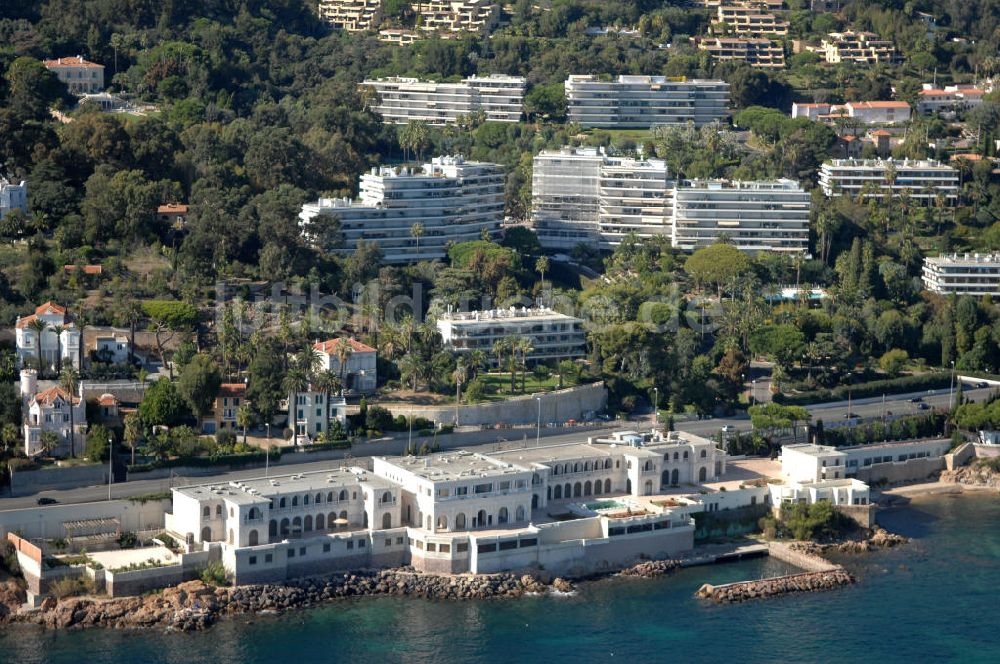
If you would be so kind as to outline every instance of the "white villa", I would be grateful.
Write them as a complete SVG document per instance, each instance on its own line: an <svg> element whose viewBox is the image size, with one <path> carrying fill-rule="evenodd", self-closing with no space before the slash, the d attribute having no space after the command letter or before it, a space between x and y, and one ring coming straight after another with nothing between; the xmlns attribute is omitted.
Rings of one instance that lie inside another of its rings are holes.
<svg viewBox="0 0 1000 664"><path fill-rule="evenodd" d="M585 356L586 338L582 319L566 315L548 308L512 308L465 312L447 312L437 317L437 326L446 347L458 353L467 353L478 349L490 355L495 342L511 336L529 338L532 348L525 359L532 363L574 359Z"/></svg>
<svg viewBox="0 0 1000 664"><path fill-rule="evenodd" d="M43 453L42 435L45 431L55 433L58 439L58 444L52 451L52 455L61 456L69 453L72 439L78 452L82 452L85 432L87 428L86 409L83 399L78 395L70 395L60 387L56 386L40 391L38 390L37 373L30 369L23 369L20 373L20 396L22 400L24 413L23 428L25 454L32 456Z"/></svg>
<svg viewBox="0 0 1000 664"><path fill-rule="evenodd" d="M343 376L345 393L369 393L375 391L377 383L377 350L352 338L338 338L314 343L313 348L318 352L321 370L328 370ZM341 353L345 354L345 365L341 366Z"/></svg>
<svg viewBox="0 0 1000 664"><path fill-rule="evenodd" d="M89 61L78 55L74 57L68 57L45 60L43 64L49 70L53 72L58 79L66 85L70 92L77 95L98 93L104 91L104 66L100 64Z"/></svg>
<svg viewBox="0 0 1000 664"><path fill-rule="evenodd" d="M16 209L26 213L28 209L27 196L27 192L28 186L26 181L20 181L20 183L12 182L1 176L0 177L0 219Z"/></svg>
<svg viewBox="0 0 1000 664"><path fill-rule="evenodd" d="M515 450L487 455L458 451L419 457L375 457L372 471L356 467L173 489L173 512L166 517L166 529L194 551L220 546L222 561L240 584L354 568L411 565L422 571L484 573L505 570L597 570L623 565L644 556L671 556L693 548L693 512L719 508L711 496L693 489L688 497L678 495L680 486L715 481L725 472L726 456L712 441L685 433L655 434L621 431L607 438L590 438L586 442ZM763 504L767 491L759 486L718 493L734 504Z"/></svg>
<svg viewBox="0 0 1000 664"><path fill-rule="evenodd" d="M99 335L95 339L95 344L94 348L95 356L98 361L110 364L125 364L129 361L130 347L129 336L113 333Z"/></svg>
<svg viewBox="0 0 1000 664"><path fill-rule="evenodd" d="M867 505L871 499L868 485L859 480L847 477L847 453L833 447L813 444L783 445L780 459L783 483L769 483L772 505L777 508L784 504L797 503L812 504L821 500L827 500L836 506Z"/></svg>
<svg viewBox="0 0 1000 664"><path fill-rule="evenodd" d="M55 369L61 363L68 363L79 370L79 346L81 342L80 333L68 316L66 308L53 302L47 302L37 307L34 314L18 318L15 325L16 352L21 366L31 366L37 364L40 352L43 369ZM44 324L46 328L39 333L35 328L36 320Z"/></svg>

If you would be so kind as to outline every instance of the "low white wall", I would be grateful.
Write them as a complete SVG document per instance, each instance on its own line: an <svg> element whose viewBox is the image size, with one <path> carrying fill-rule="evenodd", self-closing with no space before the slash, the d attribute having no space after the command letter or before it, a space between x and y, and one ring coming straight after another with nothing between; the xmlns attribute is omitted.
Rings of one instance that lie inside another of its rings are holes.
<svg viewBox="0 0 1000 664"><path fill-rule="evenodd" d="M11 494L15 497L30 495L46 490L54 490L106 484L108 468L106 464L93 464L95 465L78 466L61 468L57 467L31 471L14 471L11 486Z"/></svg>

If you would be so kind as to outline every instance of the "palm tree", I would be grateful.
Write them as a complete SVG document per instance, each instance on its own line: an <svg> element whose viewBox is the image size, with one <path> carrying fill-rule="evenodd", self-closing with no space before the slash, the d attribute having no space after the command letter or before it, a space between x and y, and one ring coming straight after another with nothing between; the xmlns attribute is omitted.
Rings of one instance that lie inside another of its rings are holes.
<svg viewBox="0 0 1000 664"><path fill-rule="evenodd" d="M341 391L342 395L346 389L345 375L348 362L353 352L353 348L347 339L340 339L337 346L337 355L339 367Z"/></svg>
<svg viewBox="0 0 1000 664"><path fill-rule="evenodd" d="M20 433L16 425L12 423L5 423L0 430L0 444L2 442L3 450L6 451L17 445L20 435Z"/></svg>
<svg viewBox="0 0 1000 664"><path fill-rule="evenodd" d="M57 373L62 373L61 344L61 335L66 328L58 324L51 328L54 334L55 334L57 350L56 355L56 369Z"/></svg>
<svg viewBox="0 0 1000 664"><path fill-rule="evenodd" d="M483 369L488 367L488 358L485 352L480 349L475 349L469 353L468 360L468 366L473 378L477 377Z"/></svg>
<svg viewBox="0 0 1000 664"><path fill-rule="evenodd" d="M517 352L521 354L521 359L520 363L521 369L521 389L523 393L525 390L525 384L527 368L527 356L534 350L532 342L530 338L526 336L522 336L517 339L515 347Z"/></svg>
<svg viewBox="0 0 1000 664"><path fill-rule="evenodd" d="M244 403L238 408L236 415L236 424L241 427L243 432L243 445L247 444L247 428L253 424L253 413L248 404Z"/></svg>
<svg viewBox="0 0 1000 664"><path fill-rule="evenodd" d="M37 317L29 322L27 326L35 335L36 342L37 364L37 370L40 378L42 371L42 364L43 360L42 353L42 336L48 325L42 320Z"/></svg>
<svg viewBox="0 0 1000 664"><path fill-rule="evenodd" d="M75 369L71 366L67 366L62 371L60 375L60 381L62 389L68 393L69 399L70 429L70 454L71 458L75 458L75 433L74 410L74 402L78 375Z"/></svg>
<svg viewBox="0 0 1000 664"><path fill-rule="evenodd" d="M85 312L81 311L75 315L76 322L76 326L79 330L78 355L77 369L82 372L84 368L84 335L86 323L86 317Z"/></svg>
<svg viewBox="0 0 1000 664"><path fill-rule="evenodd" d="M283 382L283 386L286 392L290 394L288 409L288 417L289 425L293 433L293 440L297 446L298 441L297 426L298 421L297 414L297 399L298 393L307 389L309 380L305 370L298 366L293 365L289 369L286 374Z"/></svg>
<svg viewBox="0 0 1000 664"><path fill-rule="evenodd" d="M48 455L51 456L52 452L58 447L59 441L58 437L53 431L43 431L40 436L40 442L42 450Z"/></svg>
<svg viewBox="0 0 1000 664"><path fill-rule="evenodd" d="M420 239L425 233L425 226L421 223L417 222L412 225L410 231L411 236L416 240L416 255L419 259L419 247Z"/></svg>
<svg viewBox="0 0 1000 664"><path fill-rule="evenodd" d="M545 274L549 269L550 265L548 256L541 256L536 260L535 270L539 272L541 277L540 282L540 291L543 295L545 285L544 280Z"/></svg>
<svg viewBox="0 0 1000 664"><path fill-rule="evenodd" d="M468 377L468 369L463 363L461 359L459 359L456 364L456 368L452 374L452 376L456 383L456 403L461 405L461 389L462 383L466 381Z"/></svg>
<svg viewBox="0 0 1000 664"><path fill-rule="evenodd" d="M314 381L317 388L324 393L325 397L324 403L325 405L324 411L325 415L324 420L324 431L328 431L329 427L330 403L330 395L341 389L342 382L337 373L328 369L319 372L315 377Z"/></svg>
<svg viewBox="0 0 1000 664"><path fill-rule="evenodd" d="M135 466L135 453L138 442L142 434L142 423L140 418L138 412L131 412L124 418L124 425L123 440L129 447L131 451L131 464Z"/></svg>

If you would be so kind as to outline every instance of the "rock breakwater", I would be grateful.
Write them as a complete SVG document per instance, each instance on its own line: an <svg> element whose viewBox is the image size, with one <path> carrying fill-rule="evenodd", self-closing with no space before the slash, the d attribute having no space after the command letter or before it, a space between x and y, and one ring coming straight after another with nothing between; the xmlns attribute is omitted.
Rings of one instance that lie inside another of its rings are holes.
<svg viewBox="0 0 1000 664"><path fill-rule="evenodd" d="M837 542L827 543L805 542L795 542L789 545L792 550L801 552L810 555L820 556L831 551L838 551L844 553L864 553L886 548L892 548L909 542L908 538L888 531L880 527L876 526L866 538L858 540L853 539Z"/></svg>
<svg viewBox="0 0 1000 664"><path fill-rule="evenodd" d="M756 599L760 599L798 592L812 592L830 590L855 583L854 577L841 567L833 570L818 572L810 572L767 579L741 582L719 586L705 584L695 593L698 597L712 600L718 603L737 603Z"/></svg>
<svg viewBox="0 0 1000 664"><path fill-rule="evenodd" d="M941 471L940 482L950 483L978 488L995 489L1000 489L1000 473L995 470L988 464L980 462L974 462L969 465L949 471Z"/></svg>
<svg viewBox="0 0 1000 664"><path fill-rule="evenodd" d="M643 562L622 570L616 575L623 577L653 578L665 575L670 573L677 569L680 565L680 561L670 560L656 560Z"/></svg>
<svg viewBox="0 0 1000 664"><path fill-rule="evenodd" d="M547 584L529 575L520 576L509 574L469 576L448 576L428 575L402 570L386 570L375 572L357 572L310 579L294 580L280 585L268 584L215 588L195 580L145 596L111 599L77 597L60 600L47 598L38 610L14 612L7 616L8 620L33 623L52 628L110 627L115 628L141 628L158 627L186 631L205 629L224 616L258 613L273 613L311 606L342 598L361 596L392 595L454 600L473 599L511 598L554 590L565 592L574 590L571 582L558 578Z"/></svg>

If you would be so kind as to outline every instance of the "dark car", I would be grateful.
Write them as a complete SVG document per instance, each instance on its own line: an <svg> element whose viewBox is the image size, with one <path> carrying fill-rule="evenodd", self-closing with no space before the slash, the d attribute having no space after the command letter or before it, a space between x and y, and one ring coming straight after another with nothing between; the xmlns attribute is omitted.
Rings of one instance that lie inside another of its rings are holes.
<svg viewBox="0 0 1000 664"><path fill-rule="evenodd" d="M911 403L917 403L922 402L922 397L914 397L909 399L910 404Z"/></svg>
<svg viewBox="0 0 1000 664"><path fill-rule="evenodd" d="M851 412L847 412L844 416L844 419L854 419L858 417L855 413Z"/></svg>
<svg viewBox="0 0 1000 664"><path fill-rule="evenodd" d="M923 410L927 410L931 407L928 404L920 402L918 406L918 409Z"/></svg>
<svg viewBox="0 0 1000 664"><path fill-rule="evenodd" d="M57 504L59 502L55 499L50 497L39 497L36 504L40 506Z"/></svg>
<svg viewBox="0 0 1000 664"><path fill-rule="evenodd" d="M976 388L983 389L981 388L986 388L988 387L988 383L984 382L979 382L976 384Z"/></svg>

